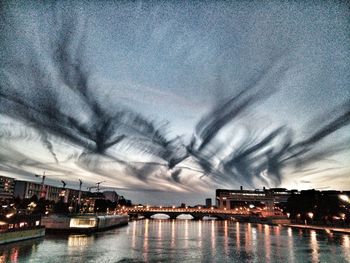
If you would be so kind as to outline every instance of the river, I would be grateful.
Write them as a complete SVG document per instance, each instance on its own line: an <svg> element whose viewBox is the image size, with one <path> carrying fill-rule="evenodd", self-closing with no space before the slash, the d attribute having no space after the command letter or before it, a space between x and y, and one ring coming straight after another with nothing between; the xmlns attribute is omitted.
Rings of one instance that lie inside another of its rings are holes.
<svg viewBox="0 0 350 263"><path fill-rule="evenodd" d="M148 219L130 222L128 226L90 235L48 235L44 238L0 246L0 262L38 262L42 263L67 262L157 262L306 262L350 262L350 236L345 234L334 234L321 231L294 229L288 227L274 226L226 221L160 220Z"/></svg>

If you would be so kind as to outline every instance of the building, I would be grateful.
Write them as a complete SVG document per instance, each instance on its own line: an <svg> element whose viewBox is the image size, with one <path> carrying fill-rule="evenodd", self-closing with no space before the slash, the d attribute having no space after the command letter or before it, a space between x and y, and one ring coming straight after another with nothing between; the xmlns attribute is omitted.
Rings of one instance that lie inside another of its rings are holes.
<svg viewBox="0 0 350 263"><path fill-rule="evenodd" d="M25 181L17 180L15 182L14 196L22 199L29 198L33 197L34 195L38 197L39 198L44 198L48 200L58 201L62 188L46 185L39 183Z"/></svg>
<svg viewBox="0 0 350 263"><path fill-rule="evenodd" d="M205 205L207 208L212 207L212 199L210 198L206 198L205 201Z"/></svg>
<svg viewBox="0 0 350 263"><path fill-rule="evenodd" d="M65 203L77 201L79 194L79 190L67 188L58 187L47 185L40 183L16 180L14 190L14 196L22 199L29 198L33 197L35 195L39 198L46 198L44 199L57 202L62 198ZM87 192L81 191L82 193L81 197L83 198Z"/></svg>
<svg viewBox="0 0 350 263"><path fill-rule="evenodd" d="M14 190L14 179L9 177L1 176L0 177L0 200L5 200L13 198Z"/></svg>
<svg viewBox="0 0 350 263"><path fill-rule="evenodd" d="M292 193L298 193L298 190L288 190L284 188L274 188L268 189L264 188L262 189L248 190L244 190L242 186L241 189L237 190L217 189L216 192L216 199L217 207L221 209L235 209L243 207L247 208L252 207L265 207L268 209L273 209L276 205L281 204L285 204Z"/></svg>
<svg viewBox="0 0 350 263"><path fill-rule="evenodd" d="M114 203L118 201L119 197L117 193L114 191L103 191L103 195L105 196L105 199L110 201Z"/></svg>

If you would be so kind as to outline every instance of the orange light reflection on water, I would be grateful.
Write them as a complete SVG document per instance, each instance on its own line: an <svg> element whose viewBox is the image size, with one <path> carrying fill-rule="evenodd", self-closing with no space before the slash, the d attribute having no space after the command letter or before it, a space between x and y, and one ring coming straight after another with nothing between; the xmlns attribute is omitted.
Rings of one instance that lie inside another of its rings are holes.
<svg viewBox="0 0 350 263"><path fill-rule="evenodd" d="M162 236L162 220L158 220L158 240L161 240Z"/></svg>
<svg viewBox="0 0 350 263"><path fill-rule="evenodd" d="M198 221L198 245L201 249L202 247L202 221L200 221L202 220Z"/></svg>
<svg viewBox="0 0 350 263"><path fill-rule="evenodd" d="M176 239L175 234L176 234L175 230L176 232L175 227L175 220L172 220L171 227L171 247L174 248L175 248L176 243Z"/></svg>
<svg viewBox="0 0 350 263"><path fill-rule="evenodd" d="M251 223L247 223L246 225L245 238L245 251L248 251L252 249L252 239L251 234L252 230Z"/></svg>
<svg viewBox="0 0 350 263"><path fill-rule="evenodd" d="M149 248L148 240L149 234L149 219L145 219L144 231L143 246L143 255L146 262L147 262L148 258Z"/></svg>
<svg viewBox="0 0 350 263"><path fill-rule="evenodd" d="M132 228L132 235L131 246L134 250L136 247L136 221L133 221Z"/></svg>
<svg viewBox="0 0 350 263"><path fill-rule="evenodd" d="M211 223L211 241L212 255L215 256L216 252L216 241L215 226L215 220L212 220Z"/></svg>
<svg viewBox="0 0 350 263"><path fill-rule="evenodd" d="M184 236L185 244L184 242L185 248L188 248L189 235L188 222L189 220L186 219L185 222L185 229Z"/></svg>
<svg viewBox="0 0 350 263"><path fill-rule="evenodd" d="M240 224L238 221L236 224L236 243L237 249L239 252L240 248Z"/></svg>
<svg viewBox="0 0 350 263"><path fill-rule="evenodd" d="M288 247L290 261L293 262L291 263L295 262L294 246L293 237L293 232L291 227L288 227L287 231L288 237Z"/></svg>
<svg viewBox="0 0 350 263"><path fill-rule="evenodd" d="M319 247L317 239L317 234L315 230L310 230L310 246L312 253L311 251L312 262L319 262Z"/></svg>
<svg viewBox="0 0 350 263"><path fill-rule="evenodd" d="M227 252L229 252L228 247L228 223L226 219L224 222L224 250L226 255L230 254Z"/></svg>
<svg viewBox="0 0 350 263"><path fill-rule="evenodd" d="M346 259L347 259L348 262L350 262L350 236L348 235L344 235L342 239L342 244L341 246Z"/></svg>
<svg viewBox="0 0 350 263"><path fill-rule="evenodd" d="M18 261L18 248L13 248L11 251L11 256L10 254L11 262L13 263L17 263Z"/></svg>
<svg viewBox="0 0 350 263"><path fill-rule="evenodd" d="M93 236L79 235L70 235L68 238L68 247L83 247L91 244L94 242L94 238Z"/></svg>
<svg viewBox="0 0 350 263"><path fill-rule="evenodd" d="M264 233L265 249L265 262L271 262L271 247L270 230L270 226L266 225L264 225Z"/></svg>

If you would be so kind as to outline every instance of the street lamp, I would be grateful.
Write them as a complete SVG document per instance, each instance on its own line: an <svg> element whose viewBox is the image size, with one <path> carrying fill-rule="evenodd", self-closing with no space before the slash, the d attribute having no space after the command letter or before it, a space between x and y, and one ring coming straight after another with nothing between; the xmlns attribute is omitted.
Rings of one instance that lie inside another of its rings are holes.
<svg viewBox="0 0 350 263"><path fill-rule="evenodd" d="M314 214L311 212L310 212L307 214L310 219L313 219Z"/></svg>
<svg viewBox="0 0 350 263"><path fill-rule="evenodd" d="M347 195L343 194L342 194L338 196L339 198L340 199L345 202L348 202L349 204L350 200L349 197Z"/></svg>
<svg viewBox="0 0 350 263"><path fill-rule="evenodd" d="M340 216L342 220L345 220L346 215L344 213L340 213Z"/></svg>

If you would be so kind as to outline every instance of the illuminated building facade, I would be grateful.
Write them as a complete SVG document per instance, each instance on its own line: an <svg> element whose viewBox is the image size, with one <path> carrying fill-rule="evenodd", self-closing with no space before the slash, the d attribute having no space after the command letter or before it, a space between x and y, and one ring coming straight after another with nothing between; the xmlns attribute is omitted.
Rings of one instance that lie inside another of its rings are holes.
<svg viewBox="0 0 350 263"><path fill-rule="evenodd" d="M15 180L14 197L18 197L22 199L26 198L30 198L35 195L39 198L44 198L47 200L58 202L62 197L65 203L77 200L79 194L79 190L71 189L68 188L62 189L62 187L58 187L47 185L43 185L39 183L24 181L19 181ZM81 192L84 194L84 191Z"/></svg>
<svg viewBox="0 0 350 263"><path fill-rule="evenodd" d="M242 186L240 190L216 189L216 199L217 207L221 209L235 209L243 207L266 207L269 209L273 209L276 204L286 203L288 199L292 193L298 193L298 190L288 190L284 188L279 188L248 190L243 190Z"/></svg>
<svg viewBox="0 0 350 263"><path fill-rule="evenodd" d="M9 199L13 197L14 189L14 179L12 178L7 177L3 176L0 176L0 200L4 200Z"/></svg>

